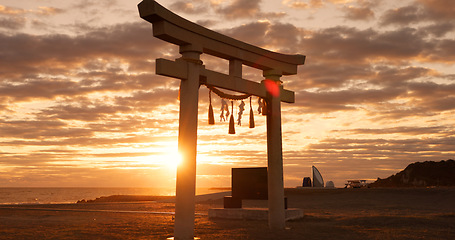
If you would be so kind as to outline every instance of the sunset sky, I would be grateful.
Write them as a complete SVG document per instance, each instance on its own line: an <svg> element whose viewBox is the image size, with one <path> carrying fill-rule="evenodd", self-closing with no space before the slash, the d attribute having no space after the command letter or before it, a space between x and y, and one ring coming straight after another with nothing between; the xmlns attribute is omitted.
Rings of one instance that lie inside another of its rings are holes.
<svg viewBox="0 0 455 240"><path fill-rule="evenodd" d="M343 187L346 180L385 178L403 169L410 163L420 161L435 161L455 159L455 0L196 0L192 1L162 0L159 3L182 17L229 36L276 52L307 55L305 65L298 67L299 75L283 77L284 87L296 93L296 102L292 104L282 103L282 124L285 187L301 185L302 177L311 176L311 165L317 166L326 181L332 180L337 187ZM175 187L179 104L178 97L179 80L155 75L155 58L173 59L179 58L178 47L153 37L151 24L139 18L137 4L141 1L123 0L72 0L0 0L0 187ZM219 122L220 98L212 96L217 125L207 125L208 90L202 85L199 98L198 154L197 187L229 187L231 167L267 167L265 117L257 114L257 98L253 99L256 128L248 129L249 100L246 109L241 126L236 126L236 135L228 135L228 122ZM228 62L204 55L202 59L207 68L228 73ZM262 72L244 66L244 78L260 82L262 78ZM236 119L240 101L234 107Z"/></svg>

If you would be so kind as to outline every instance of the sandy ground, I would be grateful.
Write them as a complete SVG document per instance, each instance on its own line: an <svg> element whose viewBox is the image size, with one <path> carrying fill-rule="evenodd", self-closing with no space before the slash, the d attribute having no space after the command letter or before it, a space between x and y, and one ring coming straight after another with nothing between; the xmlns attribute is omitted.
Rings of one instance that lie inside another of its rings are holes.
<svg viewBox="0 0 455 240"><path fill-rule="evenodd" d="M289 208L302 208L305 213L304 218L286 222L287 230L277 231L269 230L267 221L246 221L218 219L208 219L207 214L209 208L222 207L222 200L204 200L196 204L195 236L205 239L402 239L455 239L455 188L434 188L430 189L336 189L332 190L320 189L286 189ZM165 239L173 235L174 204L171 199L159 199L160 202L67 204L16 206L0 206L0 239ZM244 207L266 207L267 201L244 201Z"/></svg>

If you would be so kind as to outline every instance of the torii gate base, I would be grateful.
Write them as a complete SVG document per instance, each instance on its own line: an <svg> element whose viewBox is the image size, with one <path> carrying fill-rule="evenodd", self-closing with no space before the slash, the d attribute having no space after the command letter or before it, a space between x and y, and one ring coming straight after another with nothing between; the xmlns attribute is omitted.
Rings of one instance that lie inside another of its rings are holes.
<svg viewBox="0 0 455 240"><path fill-rule="evenodd" d="M285 90L281 84L280 77L284 75L293 75L297 73L297 66L304 64L305 56L301 55L286 55L273 52L239 41L215 32L193 23L176 15L152 0L144 0L138 5L140 17L153 24L153 33L155 37L179 46L182 57L174 61L160 59L156 59L156 74L181 79L180 94L179 137L178 136L179 151L182 156L182 162L177 169L175 215L174 235L177 240L194 239L195 201L198 109L198 88L202 84L258 96L266 101L267 111L268 194L268 220L270 229L285 229L285 221L283 170L281 125L281 101L290 103L294 103L294 92ZM229 61L229 75L220 73L206 69L199 57L203 52ZM246 65L263 71L264 81L259 83L242 78L242 65Z"/></svg>
<svg viewBox="0 0 455 240"><path fill-rule="evenodd" d="M251 220L268 220L269 214L267 209L255 208L212 208L214 209L209 209L208 214L209 218L214 219L220 218L223 219ZM285 210L285 221L299 219L304 217L304 213L302 209L292 208Z"/></svg>

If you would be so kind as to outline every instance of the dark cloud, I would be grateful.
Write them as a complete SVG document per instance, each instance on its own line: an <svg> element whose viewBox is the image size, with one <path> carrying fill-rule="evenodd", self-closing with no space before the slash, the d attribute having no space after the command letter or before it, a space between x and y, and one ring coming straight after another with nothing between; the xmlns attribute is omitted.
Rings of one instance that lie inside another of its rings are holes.
<svg viewBox="0 0 455 240"><path fill-rule="evenodd" d="M427 58L426 60L430 62L432 61L445 63L449 64L453 64L455 61L455 40L453 39L442 39L444 40L437 41L433 49L428 48L424 49L423 56Z"/></svg>
<svg viewBox="0 0 455 240"><path fill-rule="evenodd" d="M183 12L189 14L200 14L205 12L208 10L208 6L201 4L196 1L189 2L185 1L177 1L170 5L170 9L177 12Z"/></svg>
<svg viewBox="0 0 455 240"><path fill-rule="evenodd" d="M442 111L455 110L455 96L448 96L450 97L445 96L444 97L433 99L428 103L426 105L429 109L433 110Z"/></svg>
<svg viewBox="0 0 455 240"><path fill-rule="evenodd" d="M455 2L450 0L417 0L418 3L422 4L424 8L428 18L432 20L447 20L451 21L455 20Z"/></svg>
<svg viewBox="0 0 455 240"><path fill-rule="evenodd" d="M448 0L417 0L411 5L407 6L396 9L391 9L386 12L381 18L381 22L385 25L396 24L401 25L405 25L427 21L455 21L455 2Z"/></svg>
<svg viewBox="0 0 455 240"><path fill-rule="evenodd" d="M57 96L66 95L64 96L69 96L77 94L87 93L87 91L83 91L84 87L80 85L76 82L70 81L65 81L59 80L49 81L43 80L45 81L32 81L17 85L18 84L8 83L2 84L0 87L0 93L5 96L8 96L16 101L29 101L34 99L41 98L53 99Z"/></svg>
<svg viewBox="0 0 455 240"><path fill-rule="evenodd" d="M326 139L316 144L312 144L308 147L314 151L322 150L326 153L328 153L351 156L356 155L363 155L364 158L369 158L392 157L395 155L399 156L405 153L409 153L411 155L422 155L422 157L428 154L433 154L436 156L444 156L440 152L445 150L445 151L453 149L455 143L453 138L438 138L416 139L413 138L400 140L386 139L353 139L342 138L338 139Z"/></svg>
<svg viewBox="0 0 455 240"><path fill-rule="evenodd" d="M354 88L348 90L330 91L321 91L317 92L299 91L296 94L296 101L299 107L307 108L305 111L326 112L345 110L357 110L362 107L363 104L381 104L390 100L397 98L405 93L405 89L395 88L386 88L378 90L370 90Z"/></svg>
<svg viewBox="0 0 455 240"><path fill-rule="evenodd" d="M209 28L213 26L219 22L215 20L198 20L200 21L196 21L196 24L203 26L207 28Z"/></svg>
<svg viewBox="0 0 455 240"><path fill-rule="evenodd" d="M125 24L91 31L83 35L73 37L65 35L54 35L36 36L24 34L10 35L0 34L2 44L0 48L0 73L2 77L0 84L0 91L4 97L8 97L17 101L28 101L39 98L53 99L59 96L74 96L96 92L117 91L124 91L128 89L147 89L164 83L152 80L158 78L150 73L154 68L154 57L167 53L160 50L165 44L153 38L149 26L142 24ZM69 79L63 76L74 76L82 80ZM139 71L139 74L131 74L131 71Z"/></svg>
<svg viewBox="0 0 455 240"><path fill-rule="evenodd" d="M433 35L436 37L444 37L446 34L455 30L455 23L447 22L442 22L434 24L422 28L422 31L424 31L428 33L429 35Z"/></svg>
<svg viewBox="0 0 455 240"><path fill-rule="evenodd" d="M0 34L0 40L2 44L0 48L0 60L5 63L0 66L0 70L4 75L9 74L13 75L41 73L54 74L63 74L67 73L68 69L76 69L86 62L96 60L106 59L105 65L111 60L116 60L120 59L126 62L133 61L146 61L153 58L152 56L159 56L165 53L159 49L166 45L152 37L149 24L127 24L104 28L74 37L66 35L52 35L36 36L24 34L19 34L11 36Z"/></svg>
<svg viewBox="0 0 455 240"><path fill-rule="evenodd" d="M374 135L393 134L408 135L413 135L411 136L420 135L425 135L429 134L434 135L445 135L453 131L450 126L445 126L423 127L408 127L403 127L381 128L377 129L369 128L360 129L338 130L334 130L334 132L344 132L348 134L353 134Z"/></svg>
<svg viewBox="0 0 455 240"><path fill-rule="evenodd" d="M284 12L263 12L261 9L261 4L262 0L232 0L228 5L212 4L212 6L217 14L221 14L225 18L229 20L242 19L259 19L263 18L268 19L278 19L288 15Z"/></svg>
<svg viewBox="0 0 455 240"><path fill-rule="evenodd" d="M78 120L88 122L103 120L108 120L113 117L118 113L130 113L132 109L128 106L114 105L107 105L102 102L84 101L79 101L75 104L73 104L54 106L50 107L41 111L40 115L49 118L55 119L70 120Z"/></svg>
<svg viewBox="0 0 455 240"><path fill-rule="evenodd" d="M369 80L373 78L375 74L375 68L366 63L352 64L345 64L318 62L317 59L308 59L306 65L302 68L301 75L302 77L291 82L286 82L286 86L294 89L317 88L332 88L341 87L353 80Z"/></svg>
<svg viewBox="0 0 455 240"><path fill-rule="evenodd" d="M24 28L26 25L26 19L22 17L10 17L4 18L0 18L0 27L5 29L14 30L18 30Z"/></svg>
<svg viewBox="0 0 455 240"><path fill-rule="evenodd" d="M246 24L233 28L221 31L225 34L236 39L243 41L250 44L260 46L266 48L278 48L277 52L286 53L295 53L299 47L300 36L302 35L301 30L291 24L277 23L273 24L267 21L259 21L257 22L253 22Z"/></svg>
<svg viewBox="0 0 455 240"><path fill-rule="evenodd" d="M417 98L425 98L437 96L442 97L451 96L455 95L455 84L439 84L432 82L427 82L417 82L409 83L408 87L410 91L410 95Z"/></svg>
<svg viewBox="0 0 455 240"><path fill-rule="evenodd" d="M369 20L374 19L375 15L373 11L370 8L366 7L356 7L350 6L352 7L347 7L344 9L345 15L344 17L347 19L352 20Z"/></svg>
<svg viewBox="0 0 455 240"><path fill-rule="evenodd" d="M416 79L423 78L428 76L432 76L434 74L432 70L428 68L418 67L402 67L378 66L373 69L374 73L369 79L369 83L373 83L379 85L386 85L394 87L405 86L408 81Z"/></svg>
<svg viewBox="0 0 455 240"><path fill-rule="evenodd" d="M244 41L250 44L262 46L265 45L265 35L269 28L270 24L267 22L253 22L248 24L247 24L234 28L232 28L228 30L224 30L223 33L229 36L239 40Z"/></svg>
<svg viewBox="0 0 455 240"><path fill-rule="evenodd" d="M114 7L118 5L118 0L100 0L96 1L84 0L79 0L74 2L71 8L73 9L84 10L90 8L99 8L101 7L103 9L110 8Z"/></svg>
<svg viewBox="0 0 455 240"><path fill-rule="evenodd" d="M10 137L26 139L34 139L38 140L49 139L53 137L68 137L72 136L77 137L91 135L89 129L77 128L69 128L65 122L59 121L33 120L21 120L12 121L2 120L1 123L0 132L3 137Z"/></svg>
<svg viewBox="0 0 455 240"><path fill-rule="evenodd" d="M280 46L277 51L284 53L291 53L293 54L298 51L298 43L302 34L300 29L291 24L276 23L269 26L269 27L265 35L265 44L269 46L275 47Z"/></svg>
<svg viewBox="0 0 455 240"><path fill-rule="evenodd" d="M373 107L374 111L370 112L371 115L378 115L395 119L415 116L428 116L437 115L443 112L455 109L454 85L437 84L432 82L421 83L407 82L405 81L400 84L392 84L388 87L378 90L372 90L353 88L347 90L331 91L318 91L314 92L302 91L296 91L296 105L306 110L302 112L323 112L360 110L368 106ZM391 102L406 98L406 103L400 104Z"/></svg>
<svg viewBox="0 0 455 240"><path fill-rule="evenodd" d="M454 40L441 38L439 39L432 38L428 40L428 28L418 29L407 27L389 31L381 32L370 29L361 30L359 29L339 26L339 27L328 28L310 33L306 32L300 43L299 47L300 51L311 57L308 61L317 60L341 62L346 61L350 63L359 63L371 61L380 61L397 62L420 61L424 62L428 61L453 62ZM449 24L443 27L442 33L449 30L452 26ZM268 29L268 27L263 28ZM261 36L261 34L256 35Z"/></svg>
<svg viewBox="0 0 455 240"><path fill-rule="evenodd" d="M411 101L412 105L419 106L421 112L424 112L428 114L431 113L435 114L441 112L453 110L455 109L455 84L438 84L431 82L425 82L421 83L410 83L408 87L409 87L409 96L413 98Z"/></svg>
<svg viewBox="0 0 455 240"><path fill-rule="evenodd" d="M225 18L229 19L248 18L252 18L256 16L261 10L260 9L260 4L261 0L233 0L231 4L227 6L220 6L216 8L216 12L222 14Z"/></svg>
<svg viewBox="0 0 455 240"><path fill-rule="evenodd" d="M268 19L280 19L288 15L286 12L262 12L258 14L257 18Z"/></svg>
<svg viewBox="0 0 455 240"><path fill-rule="evenodd" d="M355 28L341 27L334 27L321 30L313 33L311 37L307 36L301 43L302 49L307 55L311 55L326 61L348 61L351 63L373 60L387 59L389 61L408 61L413 58L417 58L428 49L433 49L439 42L433 42L425 41L423 33L415 29L409 28L403 28L396 30L384 32L378 32L372 29L360 30Z"/></svg>
<svg viewBox="0 0 455 240"><path fill-rule="evenodd" d="M422 11L418 6L412 5L410 6L403 7L401 8L388 10L381 18L382 18L382 24L386 25L393 24L405 25L416 22L421 21L422 15L425 14L420 11Z"/></svg>
<svg viewBox="0 0 455 240"><path fill-rule="evenodd" d="M69 130L65 129L56 129L46 128L48 129L38 130L45 133L44 134L38 133L34 136L39 138L33 138L31 133L25 136L30 136L30 139L25 138L20 138L24 135L15 135L14 137L20 140L9 140L0 142L4 146L33 146L48 147L52 146L65 147L73 147L106 148L114 149L119 147L132 146L136 144L148 144L161 141L176 141L177 132L170 131L166 132L168 135L152 136L136 135L126 132L118 137L100 137L89 135L96 132L86 128L87 131L80 134L73 135L69 134ZM129 129L119 129L122 130L143 130L134 127ZM120 132L111 130L110 131L106 130L102 133L111 132ZM133 120L132 124L137 123ZM124 123L129 124L126 120ZM71 131L76 132L77 129ZM169 133L173 133L170 137ZM58 136L53 138L52 136ZM77 158L77 155L73 157Z"/></svg>
<svg viewBox="0 0 455 240"><path fill-rule="evenodd" d="M122 106L129 106L133 107L138 111L147 112L158 106L162 106L170 104L177 104L178 100L178 89L168 89L162 88L160 89L156 89L152 91L140 91L134 92L131 96L127 97L117 97L116 103Z"/></svg>

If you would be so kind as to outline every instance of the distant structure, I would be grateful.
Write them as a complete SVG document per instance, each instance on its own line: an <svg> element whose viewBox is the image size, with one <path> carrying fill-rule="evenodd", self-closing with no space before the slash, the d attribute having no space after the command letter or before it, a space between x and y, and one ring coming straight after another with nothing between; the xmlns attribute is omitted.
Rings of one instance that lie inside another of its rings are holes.
<svg viewBox="0 0 455 240"><path fill-rule="evenodd" d="M368 184L365 182L368 180L347 180L347 183L345 183L345 188L361 188L368 187Z"/></svg>
<svg viewBox="0 0 455 240"><path fill-rule="evenodd" d="M327 181L326 184L326 186L324 187L329 188L335 188L334 182L332 181Z"/></svg>
<svg viewBox="0 0 455 240"><path fill-rule="evenodd" d="M314 166L312 166L313 182L313 187L324 187L324 181L322 176L318 169Z"/></svg>
<svg viewBox="0 0 455 240"><path fill-rule="evenodd" d="M305 177L303 178L302 187L312 187L312 182L310 177Z"/></svg>
<svg viewBox="0 0 455 240"><path fill-rule="evenodd" d="M301 186L297 186L297 188L315 187L319 188L323 188L324 186L324 181L322 176L318 169L314 166L312 166L312 173L313 179L312 181L310 177L304 177ZM335 188L333 181L328 181L326 185L327 188Z"/></svg>

